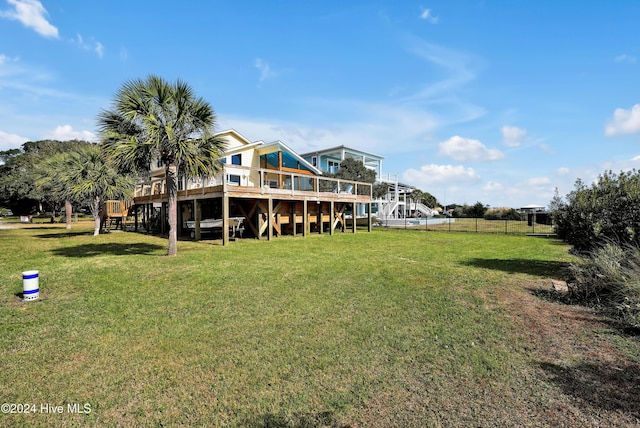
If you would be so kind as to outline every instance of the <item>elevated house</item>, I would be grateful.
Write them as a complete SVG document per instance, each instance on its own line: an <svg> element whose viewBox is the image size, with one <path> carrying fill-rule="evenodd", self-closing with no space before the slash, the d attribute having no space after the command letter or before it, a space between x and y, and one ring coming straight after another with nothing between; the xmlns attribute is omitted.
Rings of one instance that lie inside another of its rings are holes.
<svg viewBox="0 0 640 428"><path fill-rule="evenodd" d="M271 239L275 236L287 234L329 233L350 228L355 233L357 225L346 218L345 212L358 204L371 205L372 184L323 177L321 170L280 141L269 142L248 140L233 129L216 134L227 142L222 171L212 178L178 178L178 212L179 234L200 238L202 233L211 229L232 230L234 234ZM156 229L163 232L166 227L166 207L167 203L166 186L163 165L155 164L151 170L150 175L136 186L134 200L137 229L140 224L147 230ZM229 241L229 233L223 232L222 237L225 244ZM370 231L372 219L369 215L367 227Z"/></svg>
<svg viewBox="0 0 640 428"><path fill-rule="evenodd" d="M306 153L301 155L307 162L325 172L335 173L339 170L340 164L343 160L350 158L361 161L367 168L376 172L376 177L381 177L382 171L382 163L384 156L379 155L342 145L335 147Z"/></svg>
<svg viewBox="0 0 640 428"><path fill-rule="evenodd" d="M399 182L397 176L382 176L382 163L384 156L360 150L352 147L342 145L336 147L305 153L301 155L307 162L325 172L336 173L342 161L349 158L361 161L365 167L376 172L376 183L387 183L388 190L386 194L371 201L371 211L367 211L367 205L358 205L356 209L358 217L363 217L370 212L380 222L385 222L389 220L396 220L407 217L419 216L430 217L438 214L438 212L416 201L411 201L410 193L416 190L414 186L407 185Z"/></svg>

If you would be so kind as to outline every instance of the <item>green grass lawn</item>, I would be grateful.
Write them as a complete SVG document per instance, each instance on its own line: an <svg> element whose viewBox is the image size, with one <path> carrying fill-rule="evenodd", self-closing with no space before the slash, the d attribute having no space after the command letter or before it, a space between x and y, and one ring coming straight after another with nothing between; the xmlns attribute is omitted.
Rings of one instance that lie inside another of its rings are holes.
<svg viewBox="0 0 640 428"><path fill-rule="evenodd" d="M367 233L278 238L272 241L242 240L225 247L214 241L180 242L178 257L166 258L166 239L139 234L119 232L93 237L89 226L76 226L70 231L57 227L0 229L0 396L2 403L36 403L36 414L0 414L0 425L174 426L178 425L274 427L333 426L412 426L527 425L551 403L546 395L551 387L535 378L532 355L522 333L497 297L505 291L562 277L568 247L555 240L520 236L432 233L397 230L377 230ZM21 303L22 270L40 270L40 300ZM66 410L69 403L89 404L90 414L72 414ZM64 406L64 414L42 414L41 403Z"/></svg>

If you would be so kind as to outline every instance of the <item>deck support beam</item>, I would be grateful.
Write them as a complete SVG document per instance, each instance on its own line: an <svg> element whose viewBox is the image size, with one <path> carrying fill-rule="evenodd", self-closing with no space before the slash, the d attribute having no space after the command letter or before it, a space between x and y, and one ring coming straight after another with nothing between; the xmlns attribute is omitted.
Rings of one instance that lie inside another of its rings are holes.
<svg viewBox="0 0 640 428"><path fill-rule="evenodd" d="M335 224L335 220L334 222L335 216L335 205L334 200L330 201L330 226L329 231L331 236L332 235L334 234Z"/></svg>
<svg viewBox="0 0 640 428"><path fill-rule="evenodd" d="M273 219L273 202L272 198L268 198L267 221L267 238L269 241L272 240L273 236L272 217Z"/></svg>
<svg viewBox="0 0 640 428"><path fill-rule="evenodd" d="M305 200L303 200L303 236L307 236L308 235L309 227L308 206L308 202L305 198Z"/></svg>
<svg viewBox="0 0 640 428"><path fill-rule="evenodd" d="M163 236L166 232L166 226L167 204L163 202L161 205L160 216L160 225L161 233Z"/></svg>
<svg viewBox="0 0 640 428"><path fill-rule="evenodd" d="M352 206L352 233L356 234L357 218L356 211L357 207L356 203L353 203Z"/></svg>
<svg viewBox="0 0 640 428"><path fill-rule="evenodd" d="M291 211L290 216L291 214L291 219L290 223L292 226L292 234L295 238L297 231L297 227L296 210L297 204L294 200L291 204Z"/></svg>
<svg viewBox="0 0 640 428"><path fill-rule="evenodd" d="M229 242L229 197L227 192L224 191L222 201L222 218L223 222L222 227L222 235L223 245L227 245Z"/></svg>
<svg viewBox="0 0 640 428"><path fill-rule="evenodd" d="M196 241L202 240L201 239L201 206L200 202L198 199L194 200L194 214L195 226L194 237Z"/></svg>

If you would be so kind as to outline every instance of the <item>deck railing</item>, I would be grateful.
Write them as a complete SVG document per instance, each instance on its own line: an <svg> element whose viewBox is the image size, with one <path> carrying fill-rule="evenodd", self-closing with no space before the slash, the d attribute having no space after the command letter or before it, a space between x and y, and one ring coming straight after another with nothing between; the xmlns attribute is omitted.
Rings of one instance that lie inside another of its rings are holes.
<svg viewBox="0 0 640 428"><path fill-rule="evenodd" d="M324 193L328 194L332 193L342 195L349 194L357 196L372 198L372 183L367 183L306 174L293 171L285 171L263 168L253 168L236 165L224 165L222 171L210 178L197 178L187 179L179 176L178 185L178 190L193 193L199 189L204 193L207 189L218 188L224 191L233 191L241 188L258 190L262 193L282 194L285 190L294 195L300 192ZM166 184L164 176L160 177L152 177L145 182L135 186L135 197L162 195L166 193Z"/></svg>

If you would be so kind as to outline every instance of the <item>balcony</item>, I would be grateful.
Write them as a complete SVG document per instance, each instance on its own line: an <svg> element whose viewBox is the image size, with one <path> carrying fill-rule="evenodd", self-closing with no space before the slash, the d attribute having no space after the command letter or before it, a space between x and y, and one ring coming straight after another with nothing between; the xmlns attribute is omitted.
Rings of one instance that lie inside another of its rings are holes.
<svg viewBox="0 0 640 428"><path fill-rule="evenodd" d="M244 167L237 165L224 165L223 170L214 177L189 179L179 178L178 183L178 201L185 200L204 199L221 197L266 199L297 200L337 201L357 203L370 203L372 193L372 184L368 183L330 178L303 173L298 170L280 170ZM167 201L165 177L152 177L148 181L136 185L134 196L135 204L141 204Z"/></svg>

